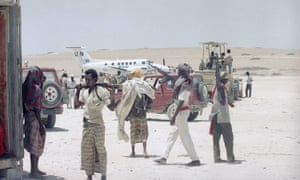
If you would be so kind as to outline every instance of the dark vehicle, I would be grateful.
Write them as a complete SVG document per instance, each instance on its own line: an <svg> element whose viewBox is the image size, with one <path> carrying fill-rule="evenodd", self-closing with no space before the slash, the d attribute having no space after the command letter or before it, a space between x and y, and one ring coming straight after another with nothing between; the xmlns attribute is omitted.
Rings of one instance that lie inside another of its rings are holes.
<svg viewBox="0 0 300 180"><path fill-rule="evenodd" d="M57 72L54 68L41 68L41 69L46 77L46 81L43 86L43 101L42 99L43 106L41 114L41 117L44 123L47 128L52 128L55 126L56 120L56 114L62 114L63 112L62 96L62 92L60 82L58 77ZM26 76L28 72L28 68L22 68L23 72L22 74L23 80L24 81Z"/></svg>
<svg viewBox="0 0 300 180"><path fill-rule="evenodd" d="M176 109L176 105L173 101L172 95L173 93L173 86L172 81L163 82L164 75L159 74L153 74L144 76L144 80L150 84L155 90L155 98L153 101L152 107L150 110L150 112L159 114L166 113L170 120ZM190 106L190 115L188 119L190 121L195 120L199 113L199 111L201 115L203 110L207 105L207 99L208 95L206 86L203 82L203 77L199 74L191 74L190 76L193 81L193 87L189 102ZM117 104L120 100L122 92L118 92L114 96ZM179 76L176 74L170 74L170 76L176 79Z"/></svg>

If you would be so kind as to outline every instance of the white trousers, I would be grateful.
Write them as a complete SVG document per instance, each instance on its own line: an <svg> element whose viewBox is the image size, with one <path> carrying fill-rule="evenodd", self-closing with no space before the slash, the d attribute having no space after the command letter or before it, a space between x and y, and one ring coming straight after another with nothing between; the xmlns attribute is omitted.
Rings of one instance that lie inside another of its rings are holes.
<svg viewBox="0 0 300 180"><path fill-rule="evenodd" d="M171 126L172 128L171 132L169 134L167 141L167 146L164 152L162 157L166 159L168 158L171 151L178 137L179 136L185 149L192 160L192 161L197 160L199 160L199 158L195 150L195 149L190 133L187 120L190 113L190 111L188 110L183 110L185 111L180 111L177 116L175 122L175 126Z"/></svg>
<svg viewBox="0 0 300 180"><path fill-rule="evenodd" d="M69 95L69 99L68 106L66 107L73 108L74 108L74 103L75 89L68 89Z"/></svg>

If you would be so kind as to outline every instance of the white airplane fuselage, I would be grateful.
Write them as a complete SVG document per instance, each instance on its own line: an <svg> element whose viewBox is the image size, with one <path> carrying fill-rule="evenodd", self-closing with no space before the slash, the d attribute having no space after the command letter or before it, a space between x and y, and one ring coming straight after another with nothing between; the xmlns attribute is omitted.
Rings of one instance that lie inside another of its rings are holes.
<svg viewBox="0 0 300 180"><path fill-rule="evenodd" d="M94 69L98 72L110 74L117 74L118 72L127 74L129 72L135 69L139 69L141 70L143 74L147 74L152 73L156 71L153 67L154 66L166 72L169 72L169 67L162 64L158 64L154 63L148 59L140 59L118 60L100 60L91 58L91 56L81 47L68 47L68 48L73 50L74 51L74 55L79 61L81 68L81 69L84 73L85 70L93 68Z"/></svg>

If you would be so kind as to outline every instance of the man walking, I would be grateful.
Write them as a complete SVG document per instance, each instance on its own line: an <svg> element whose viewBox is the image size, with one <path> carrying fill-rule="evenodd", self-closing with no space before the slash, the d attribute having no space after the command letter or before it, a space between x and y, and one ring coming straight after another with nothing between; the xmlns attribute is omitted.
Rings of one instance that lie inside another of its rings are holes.
<svg viewBox="0 0 300 180"><path fill-rule="evenodd" d="M190 66L186 64L179 64L177 68L178 72L178 78L175 83L173 97L177 105L176 111L170 121L170 125L172 126L172 129L167 140L167 145L160 159L154 161L160 164L166 164L167 160L172 149L178 137L180 137L184 147L192 161L185 165L190 166L200 166L200 161L196 152L190 133L187 120L190 113L188 101L192 87L192 80L188 77L191 70Z"/></svg>

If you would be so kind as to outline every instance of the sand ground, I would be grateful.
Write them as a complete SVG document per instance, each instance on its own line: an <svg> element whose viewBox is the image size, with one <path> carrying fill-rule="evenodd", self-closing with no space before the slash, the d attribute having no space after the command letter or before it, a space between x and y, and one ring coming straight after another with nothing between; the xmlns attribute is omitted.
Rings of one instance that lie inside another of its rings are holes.
<svg viewBox="0 0 300 180"><path fill-rule="evenodd" d="M117 140L117 121L115 113L106 109L104 113L106 128L106 145L108 156L108 179L117 180L133 180L137 179L158 180L175 180L190 179L225 180L256 179L273 180L300 179L300 123L299 119L300 115L300 80L299 51L293 50L243 49L236 48L235 55L236 68L240 71L251 70L254 74L253 97L245 98L235 102L235 108L231 109L231 114L234 137L234 152L239 163L233 164L224 163L218 164L213 163L212 144L212 138L208 133L209 122L207 121L211 105L204 110L203 114L198 116L194 122L189 123L191 134L202 165L198 167L186 167L184 164L190 161L179 139L176 143L168 160L168 165L158 165L152 161L160 156L165 146L170 127L166 114L148 114L149 129L148 152L150 157L145 159L142 155L142 145L138 145L136 150L138 157L130 159L130 144ZM40 168L49 174L44 178L49 180L56 179L85 179L85 173L80 170L80 146L82 125L81 121L82 115L82 110L65 109L64 113L57 117L56 127L48 130L45 151L40 160ZM140 58L141 54L152 57L150 51L155 51L157 55L155 61L159 61L164 56L167 62L178 64L177 59L189 59L193 67L197 66L196 58L200 48L181 48L180 50L168 49L158 49L123 50L117 51L115 56L122 58L122 53ZM76 65L66 66L72 57L68 52L43 55L27 56L22 59L28 58L30 62L42 66L52 65L59 69L67 66L70 72L76 74ZM91 55L100 58L110 57L113 52L106 50L100 50L91 52ZM26 151L24 159L24 179L29 179L28 174L30 167L29 155ZM222 143L222 157L225 158L225 149ZM129 124L125 124L128 133ZM96 175L96 180L101 176Z"/></svg>

